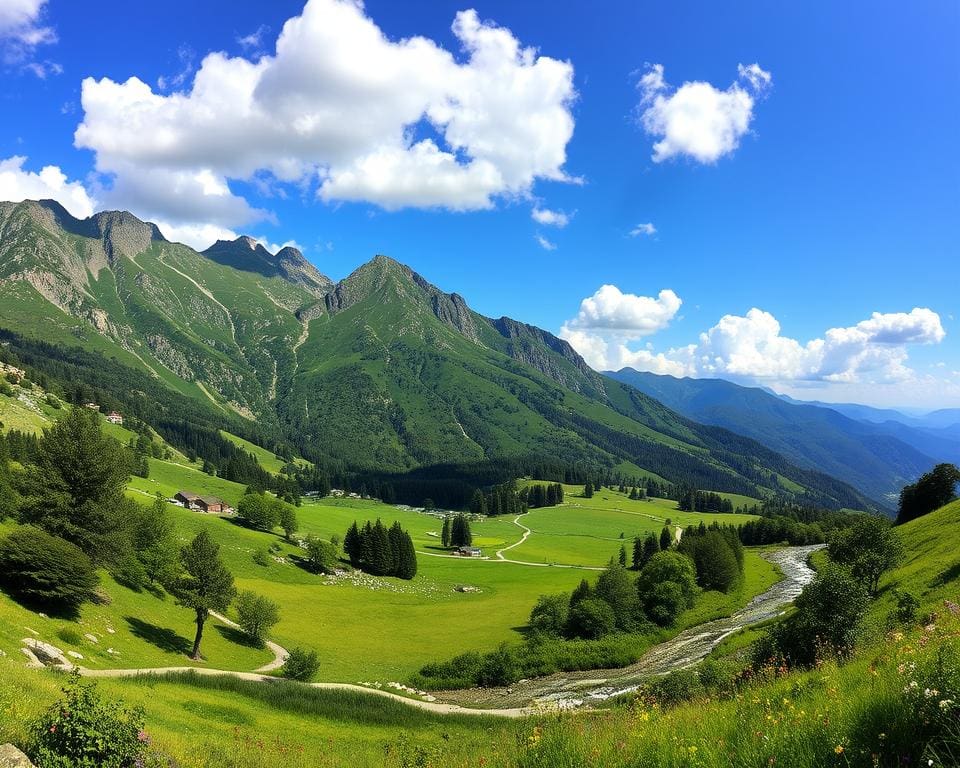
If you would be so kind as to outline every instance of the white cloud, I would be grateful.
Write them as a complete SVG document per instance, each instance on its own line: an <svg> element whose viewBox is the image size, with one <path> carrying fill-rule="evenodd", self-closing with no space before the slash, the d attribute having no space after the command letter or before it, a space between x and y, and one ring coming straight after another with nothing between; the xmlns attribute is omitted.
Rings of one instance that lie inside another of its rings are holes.
<svg viewBox="0 0 960 768"><path fill-rule="evenodd" d="M661 290L656 298L622 293L618 287L608 284L600 287L593 296L583 299L577 316L564 325L569 329L614 331L628 334L633 338L650 335L667 327L680 308L682 301L676 293L669 289Z"/></svg>
<svg viewBox="0 0 960 768"><path fill-rule="evenodd" d="M18 66L44 79L48 74L59 74L63 71L60 65L50 61L39 62L31 60L37 46L55 43L58 38L53 28L43 23L44 7L48 0L3 0L0 4L0 54L5 65Z"/></svg>
<svg viewBox="0 0 960 768"><path fill-rule="evenodd" d="M653 223L640 223L634 228L629 233L631 237L646 236L652 236L656 234L657 230Z"/></svg>
<svg viewBox="0 0 960 768"><path fill-rule="evenodd" d="M233 230L210 224L178 224L162 221L155 221L156 224L166 239L175 242L183 243L198 251L206 250L218 240L234 240L240 235Z"/></svg>
<svg viewBox="0 0 960 768"><path fill-rule="evenodd" d="M255 31L246 35L237 37L236 41L241 47L255 52L259 51L262 47L265 36L269 31L268 25L260 25Z"/></svg>
<svg viewBox="0 0 960 768"><path fill-rule="evenodd" d="M560 211L537 207L534 207L531 212L531 218L536 222L545 226L552 226L560 228L566 227L570 220L571 216L564 212Z"/></svg>
<svg viewBox="0 0 960 768"><path fill-rule="evenodd" d="M603 286L594 296L584 299L577 316L563 325L559 333L581 353L591 366L600 369L618 369L624 366L677 376L716 377L753 382L778 383L827 382L837 384L892 384L919 380L917 373L907 365L909 346L939 344L946 336L938 314L927 308L917 308L905 313L877 313L853 326L827 329L822 337L803 342L782 334L781 324L772 314L755 307L742 316L725 315L693 343L657 353L650 347L636 351L629 345L666 327L679 309L681 301L672 291L661 291L659 299L624 295L614 286Z"/></svg>
<svg viewBox="0 0 960 768"><path fill-rule="evenodd" d="M82 184L77 181L70 181L58 166L49 165L44 167L38 172L26 171L23 167L27 159L22 156L14 156L0 161L0 201L18 202L28 199L55 199L75 217L85 218L93 214L96 204Z"/></svg>
<svg viewBox="0 0 960 768"><path fill-rule="evenodd" d="M179 69L175 74L168 76L160 75L157 80L157 88L162 91L178 89L187 82L194 70L194 63L195 55L192 49L187 46L180 46L177 52L177 56L179 64Z"/></svg>
<svg viewBox="0 0 960 768"><path fill-rule="evenodd" d="M736 149L742 136L749 130L756 98L766 93L772 83L772 76L757 64L738 66L739 79L723 91L702 80L687 82L675 90L664 81L664 68L660 63L649 67L637 84L641 93L640 122L648 134L659 139L654 145L653 160L657 162L684 155L701 163L712 163Z"/></svg>
<svg viewBox="0 0 960 768"><path fill-rule="evenodd" d="M537 179L569 180L563 168L574 124L570 109L575 96L572 65L523 47L509 30L481 21L473 10L458 13L451 27L461 46L459 57L422 36L390 41L358 3L345 0L308 0L302 14L285 22L274 53L255 60L213 52L203 60L189 90L162 96L135 76L122 83L86 78L81 89L84 119L75 133L75 145L95 151L97 170L114 180L116 193L104 196L123 200L129 189L138 191L137 212L177 221L206 222L233 228L257 219L256 209L231 190L228 197L190 194L188 206L177 204L168 191L169 178L188 180L204 172L229 191L228 181L272 177L280 182L317 186L317 195L324 201L367 201L388 209L415 207L472 210L493 207L496 197L527 197Z"/></svg>
<svg viewBox="0 0 960 768"><path fill-rule="evenodd" d="M536 234L535 239L540 246L545 250L549 251L553 251L557 248L556 244L552 242L540 234Z"/></svg>

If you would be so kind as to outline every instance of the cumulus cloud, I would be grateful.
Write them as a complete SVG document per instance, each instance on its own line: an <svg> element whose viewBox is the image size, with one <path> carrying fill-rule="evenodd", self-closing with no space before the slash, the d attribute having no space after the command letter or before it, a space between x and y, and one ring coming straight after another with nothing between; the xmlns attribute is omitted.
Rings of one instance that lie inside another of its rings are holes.
<svg viewBox="0 0 960 768"><path fill-rule="evenodd" d="M167 240L185 244L198 251L204 250L212 245L218 240L234 240L240 235L236 231L212 224L195 224L191 223L179 224L162 220L158 220L154 222Z"/></svg>
<svg viewBox="0 0 960 768"><path fill-rule="evenodd" d="M50 165L44 167L38 172L27 171L23 167L28 158L21 156L14 156L0 161L0 201L18 202L28 199L54 199L62 205L75 217L86 218L94 212L96 202L90 196L81 182L69 181L66 175L58 166Z"/></svg>
<svg viewBox="0 0 960 768"><path fill-rule="evenodd" d="M347 0L308 0L301 15L287 20L276 42L276 53L254 60L212 52L202 62L189 90L162 95L134 76L124 82L87 78L81 87L84 118L75 135L75 145L95 151L97 170L113 180L117 198L136 188L140 210L176 221L210 221L229 228L257 219L256 209L230 189L230 181L269 177L279 182L313 186L324 201L366 201L388 209L411 207L469 210L491 208L498 197L524 197L538 179L569 180L563 168L574 124L570 109L575 96L572 65L523 46L509 30L481 20L474 11L458 12L451 28L462 49L454 54L426 37L389 40L358 3ZM231 197L190 194L190 215L173 205L166 181L196 179L201 173L214 180Z"/></svg>
<svg viewBox="0 0 960 768"><path fill-rule="evenodd" d="M652 236L656 234L657 230L653 223L648 222L646 223L640 223L629 232L631 237L648 236Z"/></svg>
<svg viewBox="0 0 960 768"><path fill-rule="evenodd" d="M917 373L907 365L909 346L938 344L946 337L939 315L929 308L915 308L909 312L877 313L851 327L830 328L820 337L803 342L785 335L775 315L754 307L744 315L725 315L693 343L656 353L648 342L647 348L637 350L630 345L666 327L679 309L681 301L672 291L661 291L658 299L626 295L614 286L603 286L594 296L584 299L577 316L563 325L560 332L596 369L617 369L628 366L642 370L679 376L720 377L746 381L783 382L828 382L850 384L907 382L917 380Z"/></svg>
<svg viewBox="0 0 960 768"><path fill-rule="evenodd" d="M33 61L34 52L40 46L54 43L58 40L55 30L43 22L44 10L47 0L4 0L0 5L0 57L5 65L19 67L23 70L31 72L42 79L51 74L60 74L63 67L52 61Z"/></svg>
<svg viewBox="0 0 960 768"><path fill-rule="evenodd" d="M749 129L756 100L767 92L772 84L772 75L755 63L750 65L738 64L738 80L723 90L703 81L689 81L675 89L665 81L663 64L651 65L640 79L637 86L641 94L640 122L648 134L658 139L654 145L652 159L657 163L680 155L708 165L736 150L742 137Z"/></svg>
<svg viewBox="0 0 960 768"><path fill-rule="evenodd" d="M545 226L552 226L560 228L566 227L570 220L571 216L564 212L538 207L534 207L531 212L531 216L534 221Z"/></svg>
<svg viewBox="0 0 960 768"><path fill-rule="evenodd" d="M656 298L624 293L616 286L607 284L600 287L593 295L582 300L577 316L565 324L566 328L584 330L601 330L625 333L635 338L650 335L667 327L680 308L683 300L671 289L662 289Z"/></svg>
<svg viewBox="0 0 960 768"><path fill-rule="evenodd" d="M256 52L261 49L266 35L269 31L268 25L260 25L256 30L246 35L236 37L236 41L242 48Z"/></svg>

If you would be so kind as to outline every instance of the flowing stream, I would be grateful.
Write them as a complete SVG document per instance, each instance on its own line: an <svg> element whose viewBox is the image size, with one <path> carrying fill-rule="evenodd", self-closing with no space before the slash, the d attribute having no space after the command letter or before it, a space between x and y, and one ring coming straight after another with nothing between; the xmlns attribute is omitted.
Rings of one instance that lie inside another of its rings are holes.
<svg viewBox="0 0 960 768"><path fill-rule="evenodd" d="M810 554L823 545L784 548L765 552L762 556L777 566L783 574L782 579L731 616L704 623L685 630L674 637L649 649L636 663L624 668L559 674L518 683L508 689L499 689L491 695L471 702L485 707L524 704L531 701L564 708L575 708L635 690L647 678L692 666L708 655L723 639L744 628L776 616L799 595L804 586L814 578L814 572L807 563Z"/></svg>

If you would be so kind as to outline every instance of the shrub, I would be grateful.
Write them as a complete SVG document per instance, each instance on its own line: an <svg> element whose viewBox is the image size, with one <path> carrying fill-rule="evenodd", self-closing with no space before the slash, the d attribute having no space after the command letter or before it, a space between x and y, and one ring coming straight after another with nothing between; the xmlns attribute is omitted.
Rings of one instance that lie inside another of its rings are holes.
<svg viewBox="0 0 960 768"><path fill-rule="evenodd" d="M919 599L911 592L904 590L898 590L894 593L896 601L896 607L894 615L897 621L902 624L912 624L916 622L918 614L921 604Z"/></svg>
<svg viewBox="0 0 960 768"><path fill-rule="evenodd" d="M252 557L253 561L258 565L266 567L270 565L270 557L266 550L259 548L254 551Z"/></svg>
<svg viewBox="0 0 960 768"><path fill-rule="evenodd" d="M305 542L307 556L306 563L309 569L315 573L332 573L339 567L339 554L337 548L332 543L312 535L308 535Z"/></svg>
<svg viewBox="0 0 960 768"><path fill-rule="evenodd" d="M282 675L289 679L306 682L312 679L319 668L319 659L316 651L296 647L290 650L289 656L281 669Z"/></svg>
<svg viewBox="0 0 960 768"><path fill-rule="evenodd" d="M656 678L645 686L645 693L661 704L669 705L685 702L704 694L704 687L696 672L689 669L680 669L659 678Z"/></svg>
<svg viewBox="0 0 960 768"><path fill-rule="evenodd" d="M244 591L239 594L234 602L238 617L238 623L245 633L258 642L262 642L271 627L279 621L279 609L278 605L266 597L258 595L251 591Z"/></svg>
<svg viewBox="0 0 960 768"><path fill-rule="evenodd" d="M572 636L590 639L597 639L613 631L616 623L616 618L613 610L607 602L598 598L591 597L580 601L570 609L569 620L569 632Z"/></svg>
<svg viewBox="0 0 960 768"><path fill-rule="evenodd" d="M808 666L817 662L824 654L846 656L853 650L862 620L869 603L869 597L863 584L844 567L830 563L805 587L795 602L797 610L795 614L772 629L772 637L776 650L793 666Z"/></svg>
<svg viewBox="0 0 960 768"><path fill-rule="evenodd" d="M0 577L10 591L26 600L69 612L75 611L82 603L91 599L98 583L98 579L88 556L73 544L34 527L21 527L0 543Z"/></svg>
<svg viewBox="0 0 960 768"><path fill-rule="evenodd" d="M83 644L83 637L80 632L70 627L63 627L57 631L57 636L62 640L70 645L79 646Z"/></svg>
<svg viewBox="0 0 960 768"><path fill-rule="evenodd" d="M74 674L63 690L64 696L42 715L33 727L35 739L30 751L32 760L44 768L129 768L135 765L144 765L148 755L149 739L144 730L144 714L141 708L126 709L120 701L104 701L93 683L81 683L78 674Z"/></svg>
<svg viewBox="0 0 960 768"><path fill-rule="evenodd" d="M554 636L562 636L568 621L569 609L569 598L565 595L541 595L531 612L529 623L531 630Z"/></svg>

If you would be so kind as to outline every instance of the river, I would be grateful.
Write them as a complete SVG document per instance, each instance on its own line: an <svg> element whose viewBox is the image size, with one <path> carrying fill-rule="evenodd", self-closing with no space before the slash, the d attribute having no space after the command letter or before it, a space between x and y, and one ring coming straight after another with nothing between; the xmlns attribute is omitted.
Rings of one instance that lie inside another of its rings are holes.
<svg viewBox="0 0 960 768"><path fill-rule="evenodd" d="M807 563L810 554L823 545L815 546L789 547L765 552L761 555L780 569L784 577L731 616L704 623L680 632L674 637L649 649L636 663L624 668L565 673L520 682L509 688L453 692L440 698L455 700L462 704L489 707L515 706L536 703L563 708L576 708L635 690L647 678L692 666L707 656L723 639L740 630L778 615L797 597L805 585L813 579L814 572Z"/></svg>

